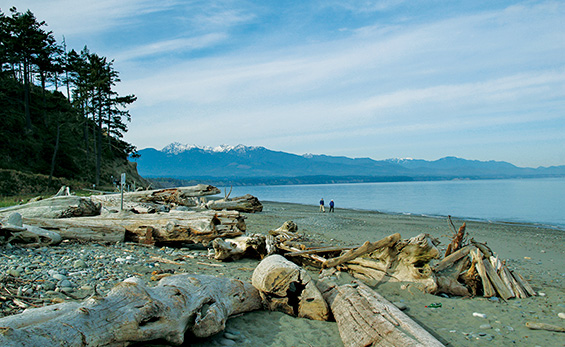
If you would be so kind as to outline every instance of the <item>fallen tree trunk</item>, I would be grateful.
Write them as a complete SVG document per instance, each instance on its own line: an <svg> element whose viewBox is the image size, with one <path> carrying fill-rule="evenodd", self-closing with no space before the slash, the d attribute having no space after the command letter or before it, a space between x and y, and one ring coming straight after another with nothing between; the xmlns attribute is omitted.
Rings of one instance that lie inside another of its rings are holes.
<svg viewBox="0 0 565 347"><path fill-rule="evenodd" d="M136 203L146 203L171 204L193 207L198 205L198 197L219 194L220 190L216 187L209 185L199 184L194 186L145 191L129 192L123 194L123 198L125 203L131 202ZM121 194L111 194L109 195L93 195L91 198L95 201L102 203L106 207L120 207L121 203Z"/></svg>
<svg viewBox="0 0 565 347"><path fill-rule="evenodd" d="M396 346L400 347L413 346L439 347L444 345L396 307L383 297L361 282L357 281L352 285L348 284L339 286L322 281L318 285L330 307L338 325L340 335L345 346L350 347L381 346Z"/></svg>
<svg viewBox="0 0 565 347"><path fill-rule="evenodd" d="M178 212L173 214L163 213L146 215L128 214L111 214L99 217L83 217L63 219L23 218L26 224L38 226L45 229L56 231L65 239L74 239L104 241L129 241L148 244L163 243L201 243L206 245L215 238L222 237L234 237L242 235L245 230L245 224L242 217L237 212L227 213L216 213L209 211L203 212Z"/></svg>
<svg viewBox="0 0 565 347"><path fill-rule="evenodd" d="M226 199L215 200L211 200L206 203L206 207L213 210L232 210L242 212L250 213L261 212L263 207L259 200L255 197L249 194L244 195L244 196Z"/></svg>
<svg viewBox="0 0 565 347"><path fill-rule="evenodd" d="M6 217L10 214L16 212L20 213L23 217L30 218L66 218L84 216L92 216L99 215L101 206L99 203L94 202L89 198L74 196L59 196L45 199L20 205L0 209L0 217L2 218Z"/></svg>
<svg viewBox="0 0 565 347"><path fill-rule="evenodd" d="M6 347L44 346L125 346L137 342L161 339L175 345L183 344L186 336L207 337L222 331L229 316L261 308L261 299L257 290L248 283L232 279L218 278L210 276L185 274L166 277L155 287L146 287L138 278L130 278L116 285L105 298L94 297L82 302L69 302L25 311L20 314L0 319L0 345Z"/></svg>

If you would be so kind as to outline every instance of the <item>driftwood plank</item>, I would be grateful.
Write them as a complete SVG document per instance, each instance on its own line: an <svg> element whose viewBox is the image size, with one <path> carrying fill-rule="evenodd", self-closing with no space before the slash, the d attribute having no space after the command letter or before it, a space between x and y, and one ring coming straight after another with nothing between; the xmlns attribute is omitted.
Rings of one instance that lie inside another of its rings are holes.
<svg viewBox="0 0 565 347"><path fill-rule="evenodd" d="M439 272L449 267L459 260L465 256L467 256L474 247L470 245L467 245L451 254L443 259L435 266L434 271Z"/></svg>
<svg viewBox="0 0 565 347"><path fill-rule="evenodd" d="M506 300L514 296L512 292L508 288L500 277L495 270L488 259L483 259L482 261L487 275L496 291L502 299Z"/></svg>
<svg viewBox="0 0 565 347"><path fill-rule="evenodd" d="M476 266L476 269L481 279L482 284L483 288L483 296L489 298L487 297L492 297L496 295L495 289L494 289L492 284L486 272L483 261L483 254L478 248L475 252L471 252L474 261Z"/></svg>

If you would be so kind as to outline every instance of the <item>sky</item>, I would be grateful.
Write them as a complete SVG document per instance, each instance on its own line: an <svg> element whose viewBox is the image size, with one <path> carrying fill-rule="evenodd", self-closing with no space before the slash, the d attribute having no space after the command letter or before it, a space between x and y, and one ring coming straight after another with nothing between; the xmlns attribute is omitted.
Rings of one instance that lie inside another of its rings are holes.
<svg viewBox="0 0 565 347"><path fill-rule="evenodd" d="M173 142L202 146L235 145L262 146L272 150L301 154L311 153L374 159L411 158L434 160L447 156L478 160L500 160L527 167L565 165L565 1L346 0L238 0L209 0L193 1L171 0L49 0L3 0L8 6L0 5L4 13L13 5L21 12L30 9L39 20L45 20L58 42L66 41L68 47L81 50L86 44L91 52L112 59L121 79L116 89L122 95L135 94L138 100L129 107L132 118L125 140L142 149L150 147L160 149Z"/></svg>

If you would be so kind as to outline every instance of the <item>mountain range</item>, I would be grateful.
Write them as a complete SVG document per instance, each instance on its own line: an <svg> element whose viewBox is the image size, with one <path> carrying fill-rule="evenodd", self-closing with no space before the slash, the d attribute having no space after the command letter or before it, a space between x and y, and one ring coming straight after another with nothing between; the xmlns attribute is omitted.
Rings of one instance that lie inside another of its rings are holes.
<svg viewBox="0 0 565 347"><path fill-rule="evenodd" d="M529 168L519 167L504 161L484 161L470 160L454 157L446 157L433 161L414 159L398 159L376 160L369 158L352 158L340 156L316 155L312 154L298 155L260 147L239 145L233 146L203 147L173 143L160 150L149 148L139 150L140 157L132 160L137 162L139 175L148 178L165 178L212 182L219 184L284 184L366 182L425 180L466 179L497 179L506 178L561 177L565 176L565 166Z"/></svg>

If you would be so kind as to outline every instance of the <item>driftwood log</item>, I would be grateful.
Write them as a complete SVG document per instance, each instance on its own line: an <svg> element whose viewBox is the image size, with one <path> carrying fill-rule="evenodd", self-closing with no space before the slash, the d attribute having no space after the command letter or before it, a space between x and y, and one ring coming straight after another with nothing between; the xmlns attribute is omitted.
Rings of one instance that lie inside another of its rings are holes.
<svg viewBox="0 0 565 347"><path fill-rule="evenodd" d="M232 210L242 212L250 213L261 212L263 207L259 200L255 197L249 194L240 197L219 199L220 200L211 200L206 203L206 207L213 210Z"/></svg>
<svg viewBox="0 0 565 347"><path fill-rule="evenodd" d="M217 238L213 240L212 244L215 252L213 257L217 260L227 261L230 260L237 260L243 258L252 258L261 259L266 256L271 255L267 249L267 237L262 234L252 234L247 236L241 236L230 239L225 239Z"/></svg>
<svg viewBox="0 0 565 347"><path fill-rule="evenodd" d="M399 241L391 245L384 241L386 238L381 241L386 246L378 248L362 257L350 260L343 264L353 276L362 280L367 280L372 283L379 282L385 279L395 281L405 281L422 284L425 292L434 293L437 289L437 284L433 273L429 265L430 261L439 257L439 252L435 246L434 241L426 234L421 234L410 239Z"/></svg>
<svg viewBox="0 0 565 347"><path fill-rule="evenodd" d="M220 237L234 237L242 235L246 229L244 219L237 211L215 211L189 212L161 213L146 215L140 215L129 213L112 214L96 217L82 217L62 219L30 218L24 218L24 223L36 226L59 233L63 239L75 239L101 241L129 241L148 244L163 243L201 243L206 245L214 239Z"/></svg>
<svg viewBox="0 0 565 347"><path fill-rule="evenodd" d="M199 184L194 186L144 191L128 192L123 194L124 210L135 210L139 212L145 211L150 212L159 211L159 205L178 206L182 206L193 207L199 205L199 197L218 194L221 191L216 187L209 185ZM111 194L107 195L95 195L91 196L92 201L101 203L107 209L111 210L120 209L122 203L121 194Z"/></svg>
<svg viewBox="0 0 565 347"><path fill-rule="evenodd" d="M444 345L405 314L383 297L361 282L339 286L322 280L318 285L330 307L339 329L340 335L345 346L350 347L381 346L396 346L400 347L413 346L439 347Z"/></svg>
<svg viewBox="0 0 565 347"><path fill-rule="evenodd" d="M51 346L123 346L142 341L164 340L175 345L183 344L186 336L207 337L222 331L229 316L261 308L261 299L257 290L248 283L232 279L218 278L210 276L182 274L163 278L156 287L146 287L138 278L130 278L116 285L106 297L93 297L82 302L70 302L28 310L20 314L0 319L0 345L4 347Z"/></svg>
<svg viewBox="0 0 565 347"><path fill-rule="evenodd" d="M4 218L15 212L20 213L23 217L32 218L66 218L84 216L94 216L100 214L101 204L94 202L89 198L74 196L58 196L28 203L22 205L18 205L0 209L0 218Z"/></svg>
<svg viewBox="0 0 565 347"><path fill-rule="evenodd" d="M62 240L60 234L52 231L37 227L23 224L23 218L18 212L14 212L0 222L0 244L5 243L23 243L27 247L31 247L53 245L59 244Z"/></svg>
<svg viewBox="0 0 565 347"><path fill-rule="evenodd" d="M328 319L330 312L326 303L320 292L317 288L315 282L305 270L279 255L272 255L262 260L253 272L252 281L253 286L258 289L263 300L265 307L273 311L280 311L294 316L324 321Z"/></svg>

